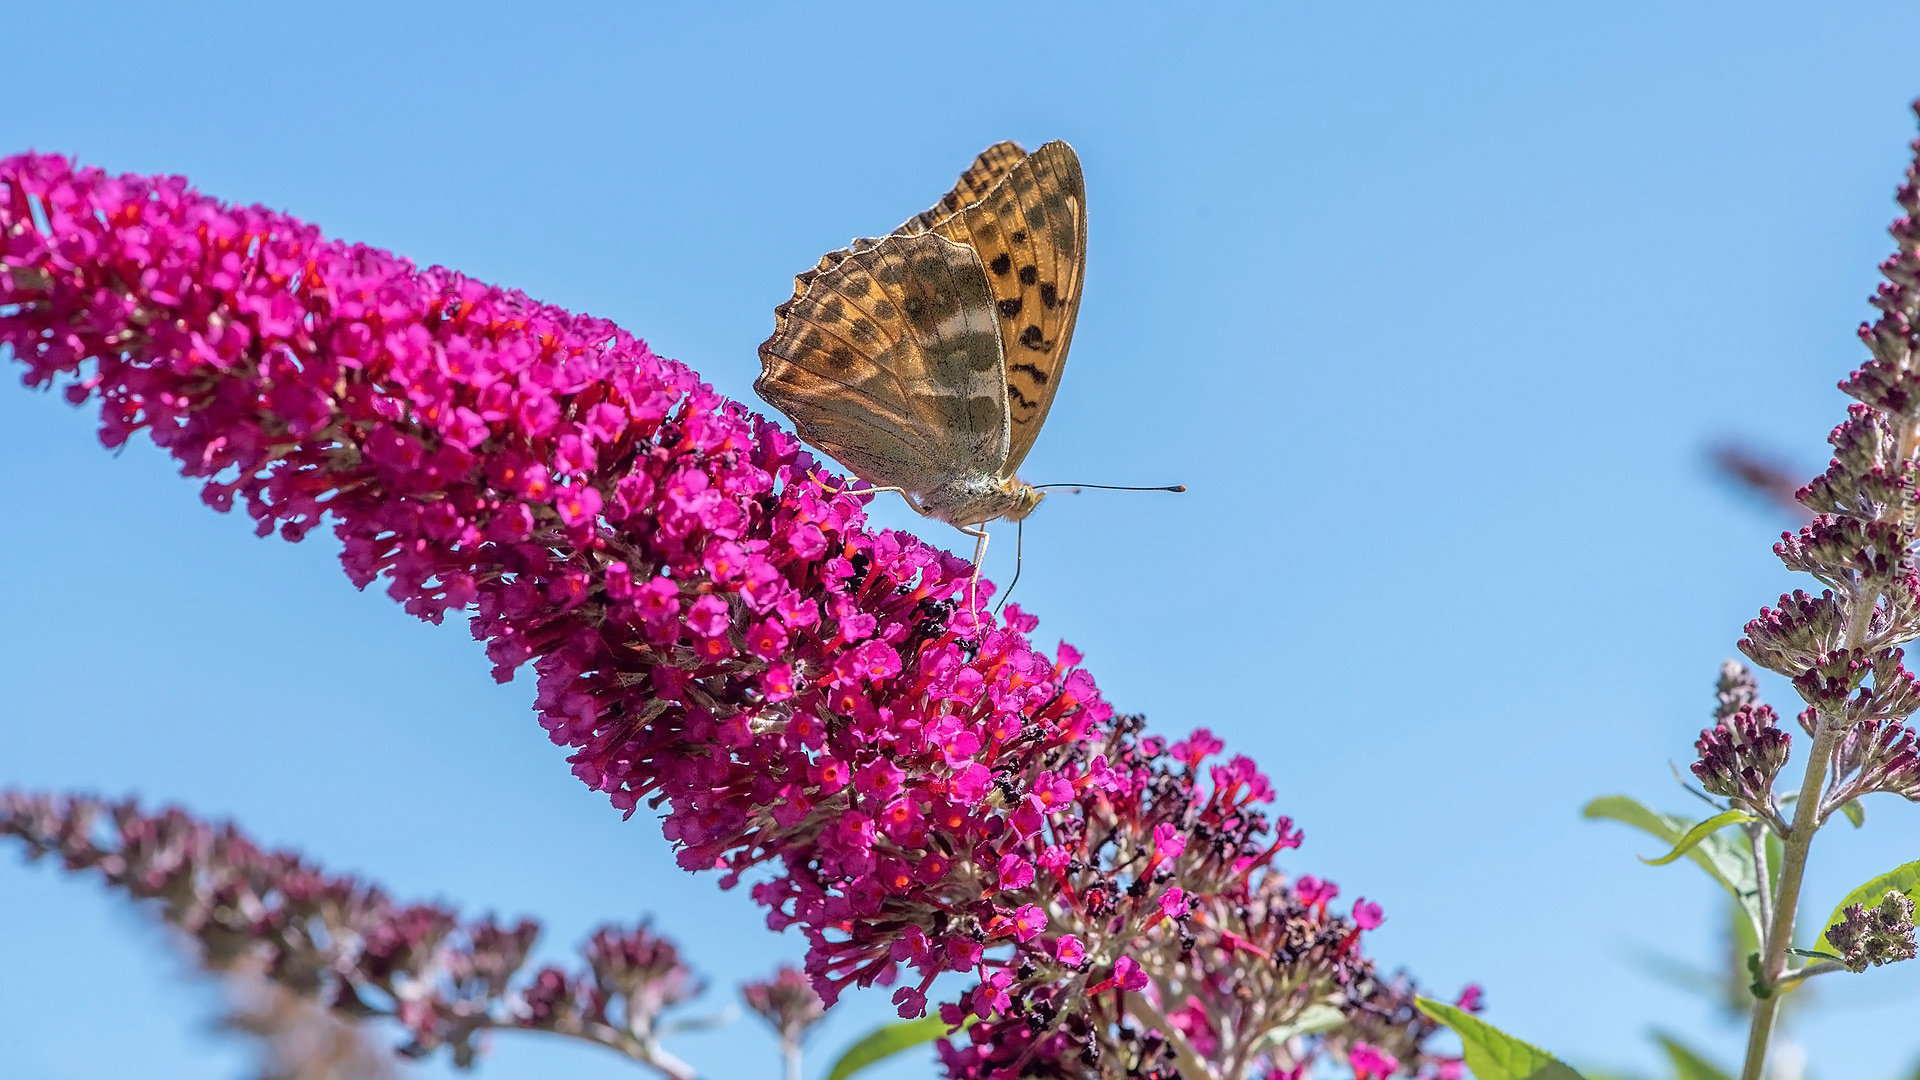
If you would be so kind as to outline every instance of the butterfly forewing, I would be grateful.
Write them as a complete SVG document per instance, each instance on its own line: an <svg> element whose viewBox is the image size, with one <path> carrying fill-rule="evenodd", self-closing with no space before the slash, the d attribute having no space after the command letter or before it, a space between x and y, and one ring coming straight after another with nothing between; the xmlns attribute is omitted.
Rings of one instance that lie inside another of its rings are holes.
<svg viewBox="0 0 1920 1080"><path fill-rule="evenodd" d="M1002 178L1028 155L1016 142L1005 141L994 145L983 151L961 176L953 189L930 209L921 213L894 230L895 234L906 235L925 232L957 212L980 201Z"/></svg>
<svg viewBox="0 0 1920 1080"><path fill-rule="evenodd" d="M1084 178L1076 155L1067 143L1055 141L1015 163L984 197L933 226L934 233L971 247L987 271L1003 343L1010 430L1008 454L999 475L1011 477L1032 446L1053 400L1064 366L1083 285L1086 232Z"/></svg>
<svg viewBox="0 0 1920 1080"><path fill-rule="evenodd" d="M961 176L953 189L931 208L917 215L893 231L893 235L913 235L928 232L932 226L980 199L1027 154L1016 142L1007 141L995 145L982 152ZM861 238L853 241L845 248L826 253L813 268L795 277L795 297L803 295L812 279L854 253L870 249L879 242L877 238Z"/></svg>
<svg viewBox="0 0 1920 1080"><path fill-rule="evenodd" d="M802 276L798 296L776 310L776 332L760 349L764 372L754 386L761 396L793 419L801 437L871 483L923 493L958 475L993 474L1007 458L1010 434L998 320L986 274L972 249L931 233L885 237Z"/></svg>

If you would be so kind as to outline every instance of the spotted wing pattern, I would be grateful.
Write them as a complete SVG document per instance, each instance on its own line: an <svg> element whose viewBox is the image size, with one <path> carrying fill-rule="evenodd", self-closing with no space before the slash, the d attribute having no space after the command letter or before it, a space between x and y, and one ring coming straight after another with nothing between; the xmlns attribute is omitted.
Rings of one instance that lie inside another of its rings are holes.
<svg viewBox="0 0 1920 1080"><path fill-rule="evenodd" d="M998 314L986 272L972 249L933 233L888 236L843 253L797 280L797 296L776 309L776 332L759 349L764 368L755 391L793 420L800 436L872 484L926 492L959 475L995 475L1007 457L1010 436Z"/></svg>
<svg viewBox="0 0 1920 1080"><path fill-rule="evenodd" d="M1086 240L1084 177L1076 154L1066 142L1054 141L1014 163L983 197L933 225L933 233L971 247L988 274L1005 349L1006 396L1010 407L1010 444L999 475L1010 478L1030 450L1051 405L1062 374L1083 287ZM966 176L972 176L991 155L1013 144L1000 144L983 154Z"/></svg>

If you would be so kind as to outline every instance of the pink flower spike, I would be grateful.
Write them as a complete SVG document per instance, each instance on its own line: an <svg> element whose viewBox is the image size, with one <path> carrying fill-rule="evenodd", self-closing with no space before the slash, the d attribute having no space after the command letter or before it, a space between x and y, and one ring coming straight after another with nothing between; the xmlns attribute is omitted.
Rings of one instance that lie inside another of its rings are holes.
<svg viewBox="0 0 1920 1080"><path fill-rule="evenodd" d="M1290 881L1272 860L1301 841L1259 770L1202 729L1170 748L1136 717L1117 715L1070 644L1047 655L1028 638L1037 620L1010 604L1002 621L968 602L969 560L867 521L858 482L830 473L791 433L620 328L454 272L334 239L282 213L219 204L176 178L112 177L49 155L0 158L0 362L99 410L101 441L116 447L144 432L201 484L203 501L291 540L328 527L353 585L381 587L419 619L466 618L499 681L530 668L536 719L577 779L626 816L655 815L682 868L747 886L771 928L797 931L813 988L829 1002L849 987L910 985L921 996L946 972L980 972L940 1014L955 1030L941 1057L952 1080L1078 1074L1083 1051L1111 1064L1129 1052L1101 989L1183 988L1166 1013L1194 1046L1258 1036L1211 1022L1248 1004L1273 1017L1293 1008L1299 986L1347 987L1383 1016L1405 1015L1411 984L1377 978L1355 922L1378 924L1377 905L1357 904L1352 921L1327 917L1333 885ZM1367 1035L1412 1063L1419 1032L1398 1021ZM1322 1062L1345 1051L1339 1036L1314 1036L1306 1050ZM584 997L548 1003L577 1019L604 1002ZM1037 1039L1027 1023L1043 1013L1063 1024ZM424 999L405 1005L419 1021L443 1005ZM990 1019L959 1033L968 1010ZM932 1004L904 992L895 1007Z"/></svg>

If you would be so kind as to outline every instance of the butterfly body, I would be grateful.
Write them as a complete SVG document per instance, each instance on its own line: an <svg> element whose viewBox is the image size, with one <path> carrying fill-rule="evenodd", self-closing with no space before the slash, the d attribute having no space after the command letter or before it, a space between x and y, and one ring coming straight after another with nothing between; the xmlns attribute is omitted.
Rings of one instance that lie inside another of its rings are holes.
<svg viewBox="0 0 1920 1080"><path fill-rule="evenodd" d="M1061 141L1028 155L1013 143L1000 143L980 154L949 195L884 238L855 240L795 279L795 296L776 310L776 332L759 349L764 368L755 391L793 420L800 436L876 487L900 491L916 511L984 539L980 526L994 519L1023 519L1043 496L1014 475L1035 440L1058 387L1081 294L1085 251L1084 181L1076 155Z"/></svg>
<svg viewBox="0 0 1920 1080"><path fill-rule="evenodd" d="M1030 514L1045 494L1017 479L968 475L959 477L932 491L915 493L916 510L926 516L960 527L973 526L1000 519L1019 520Z"/></svg>

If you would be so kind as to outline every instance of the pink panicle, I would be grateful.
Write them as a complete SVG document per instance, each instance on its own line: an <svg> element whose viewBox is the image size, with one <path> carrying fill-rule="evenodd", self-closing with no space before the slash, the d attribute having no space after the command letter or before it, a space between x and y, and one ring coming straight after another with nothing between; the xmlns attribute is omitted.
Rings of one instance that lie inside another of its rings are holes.
<svg viewBox="0 0 1920 1080"><path fill-rule="evenodd" d="M1075 1008L1058 990L1089 965L1138 956L1164 980L1191 955L1267 969L1285 940L1342 941L1352 929L1260 882L1275 854L1300 843L1289 822L1257 811L1273 792L1247 758L1199 768L1222 744L1203 730L1171 751L1113 714L1071 646L1050 657L1027 640L1038 620L1010 605L1004 624L964 604L970 564L902 533L866 529L866 493L822 469L791 436L612 324L364 246L339 242L282 213L221 205L176 178L111 177L50 155L0 160L0 336L36 387L63 380L70 400L99 402L102 442L115 447L143 429L204 484L203 498L218 510L243 505L260 532L298 541L330 515L348 575L361 588L376 581L420 619L467 613L501 680L530 660L538 675L537 716L579 778L625 812L656 806L686 869L720 869L729 888L750 872L773 927L799 926L811 942L806 971L826 1005L847 985L892 984L904 964L920 976L895 997L911 1013L941 971L976 972L975 1012L1004 1018L1037 993L1046 1009ZM1319 995L1359 1001L1372 969L1357 956L1329 949L1263 980L1294 1009ZM1034 1043L1015 1020L996 1049L983 1023L973 1035L983 1068L1009 1054L1082 1052L1058 1030ZM1193 991L1208 1008L1232 1004L1218 987Z"/></svg>

